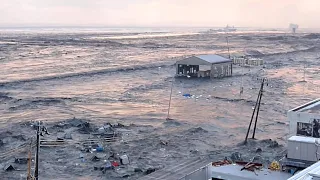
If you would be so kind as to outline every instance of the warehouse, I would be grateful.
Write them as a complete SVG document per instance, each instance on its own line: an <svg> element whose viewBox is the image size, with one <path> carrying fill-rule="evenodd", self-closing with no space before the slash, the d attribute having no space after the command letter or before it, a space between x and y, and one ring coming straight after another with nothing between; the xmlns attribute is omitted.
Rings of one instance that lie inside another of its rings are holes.
<svg viewBox="0 0 320 180"><path fill-rule="evenodd" d="M189 57L188 58L180 60L176 62L176 76L195 77L204 77L219 78L223 77L232 76L232 60L223 57L218 55L199 55L195 56Z"/></svg>
<svg viewBox="0 0 320 180"><path fill-rule="evenodd" d="M320 138L320 98L300 106L288 111L288 117L290 129L290 136L304 136L311 137Z"/></svg>

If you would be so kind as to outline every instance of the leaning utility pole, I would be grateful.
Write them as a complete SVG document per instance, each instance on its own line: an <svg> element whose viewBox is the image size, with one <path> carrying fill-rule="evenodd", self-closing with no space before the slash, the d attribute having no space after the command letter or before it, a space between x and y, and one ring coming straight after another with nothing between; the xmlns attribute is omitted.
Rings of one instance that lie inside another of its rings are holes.
<svg viewBox="0 0 320 180"><path fill-rule="evenodd" d="M261 103L261 99L262 97L264 84L266 80L267 79L263 78L262 81L260 89L258 95L256 102L251 118L248 129L246 135L244 143L245 145L247 142L248 136L251 128L252 122L256 111L257 109L257 114L256 116L254 128L253 132L252 139L254 139L256 127L259 113Z"/></svg>
<svg viewBox="0 0 320 180"><path fill-rule="evenodd" d="M263 79L262 82L261 87L259 100L258 105L257 113L255 121L255 123L253 131L252 139L254 139L257 122L259 114L260 107L261 103L262 96L263 94L263 90L265 79Z"/></svg>

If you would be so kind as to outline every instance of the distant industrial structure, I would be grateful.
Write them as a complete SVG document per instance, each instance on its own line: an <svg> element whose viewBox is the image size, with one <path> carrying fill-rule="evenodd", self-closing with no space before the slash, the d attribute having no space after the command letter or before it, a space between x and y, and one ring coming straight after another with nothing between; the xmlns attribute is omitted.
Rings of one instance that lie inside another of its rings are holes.
<svg viewBox="0 0 320 180"><path fill-rule="evenodd" d="M292 33L296 33L297 30L299 26L296 24L291 24L290 23L289 28Z"/></svg>
<svg viewBox="0 0 320 180"><path fill-rule="evenodd" d="M229 59L225 58L221 56L212 54L213 55L199 55L193 56L180 60L176 62L176 76L195 77L203 77L218 78L232 76L232 65L233 61Z"/></svg>

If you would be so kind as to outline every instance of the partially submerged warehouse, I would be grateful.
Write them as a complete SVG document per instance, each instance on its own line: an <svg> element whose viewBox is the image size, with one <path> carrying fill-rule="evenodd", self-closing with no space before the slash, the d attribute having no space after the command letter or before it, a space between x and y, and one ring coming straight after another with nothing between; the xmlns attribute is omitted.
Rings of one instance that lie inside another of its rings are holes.
<svg viewBox="0 0 320 180"><path fill-rule="evenodd" d="M201 55L193 56L180 60L176 62L176 76L195 77L202 77L219 78L223 77L232 76L232 65L233 61L229 59L225 58L221 56L212 54L213 55Z"/></svg>

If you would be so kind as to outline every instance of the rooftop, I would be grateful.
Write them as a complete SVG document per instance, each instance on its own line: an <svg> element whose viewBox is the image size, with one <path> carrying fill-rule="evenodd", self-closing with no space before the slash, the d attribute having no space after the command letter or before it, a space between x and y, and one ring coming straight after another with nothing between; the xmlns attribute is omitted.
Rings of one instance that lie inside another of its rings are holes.
<svg viewBox="0 0 320 180"><path fill-rule="evenodd" d="M318 162L305 169L296 174L287 180L310 180L315 179L313 180L317 179L312 177L318 177L319 179L320 175L320 162Z"/></svg>
<svg viewBox="0 0 320 180"><path fill-rule="evenodd" d="M193 56L177 61L177 64L194 65L207 65L223 63L232 63L233 61L224 57L218 55L212 54L208 54L206 55L197 55Z"/></svg>
<svg viewBox="0 0 320 180"><path fill-rule="evenodd" d="M165 168L152 173L141 178L138 180L175 180L184 178L184 177L198 169L200 169L209 165L212 161L201 159L203 158L196 158L192 159L189 159L179 163L175 165L169 166Z"/></svg>
<svg viewBox="0 0 320 180"><path fill-rule="evenodd" d="M211 63L219 63L228 62L232 62L232 60L228 59L218 55L212 54L210 55L198 55L194 57L196 57L203 60L208 62Z"/></svg>
<svg viewBox="0 0 320 180"><path fill-rule="evenodd" d="M300 112L304 112L311 113L320 114L320 98L318 99L317 99L313 101L307 103L303 105L298 107L291 110L289 111Z"/></svg>
<svg viewBox="0 0 320 180"><path fill-rule="evenodd" d="M236 180L240 180L238 179L245 180L286 180L291 177L291 174L279 171L273 171L264 168L260 170L256 170L255 172L247 171L249 170L244 170L242 171L243 166L232 164L228 165L227 165L215 167L212 168L212 177L215 178L221 179Z"/></svg>

